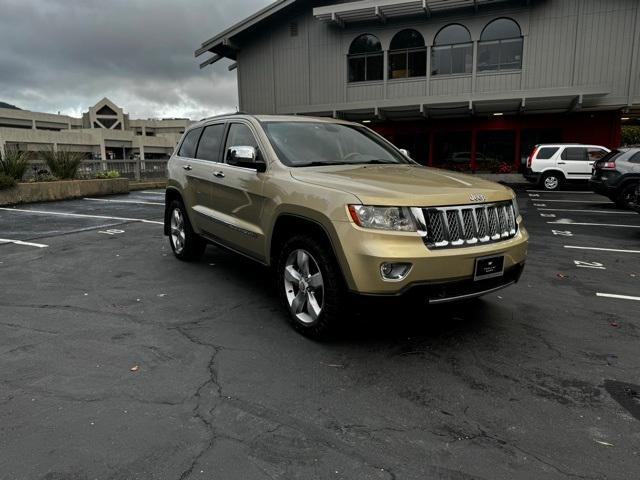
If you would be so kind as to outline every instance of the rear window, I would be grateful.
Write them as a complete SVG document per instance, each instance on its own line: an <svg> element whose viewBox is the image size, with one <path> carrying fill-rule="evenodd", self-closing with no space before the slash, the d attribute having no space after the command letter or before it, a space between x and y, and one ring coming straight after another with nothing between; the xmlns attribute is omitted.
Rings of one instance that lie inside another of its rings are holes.
<svg viewBox="0 0 640 480"><path fill-rule="evenodd" d="M540 148L536 156L537 159L546 160L552 158L559 149L559 147L544 147Z"/></svg>
<svg viewBox="0 0 640 480"><path fill-rule="evenodd" d="M182 157L191 158L195 158L195 152L200 134L203 128L195 128L197 129L190 130L185 136L180 148L178 155Z"/></svg>
<svg viewBox="0 0 640 480"><path fill-rule="evenodd" d="M599 160L597 162L598 165L601 164L608 162L613 162L627 152L624 151L614 150L607 154Z"/></svg>
<svg viewBox="0 0 640 480"><path fill-rule="evenodd" d="M562 153L561 157L563 160L567 160L580 161L587 160L587 149L583 147L566 147Z"/></svg>
<svg viewBox="0 0 640 480"><path fill-rule="evenodd" d="M640 151L639 151L635 153L629 160L630 163L636 163L640 164Z"/></svg>

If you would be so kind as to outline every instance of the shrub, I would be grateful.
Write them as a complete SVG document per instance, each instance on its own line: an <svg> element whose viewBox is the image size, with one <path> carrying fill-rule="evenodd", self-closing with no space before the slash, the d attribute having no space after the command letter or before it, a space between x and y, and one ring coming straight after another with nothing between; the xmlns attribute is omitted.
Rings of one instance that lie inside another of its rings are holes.
<svg viewBox="0 0 640 480"><path fill-rule="evenodd" d="M11 148L5 148L4 155L0 154L0 173L19 181L23 178L25 172L28 166L28 155L24 152Z"/></svg>
<svg viewBox="0 0 640 480"><path fill-rule="evenodd" d="M79 167L83 160L84 156L82 153L61 150L55 151L53 149L42 152L42 156L52 175L60 179L71 179L75 178Z"/></svg>
<svg viewBox="0 0 640 480"><path fill-rule="evenodd" d="M623 126L621 130L621 145L624 146L636 145L640 144L640 126L628 125L630 126Z"/></svg>
<svg viewBox="0 0 640 480"><path fill-rule="evenodd" d="M15 186L16 184L16 180L12 177L5 174L0 173L0 190L3 190L11 188Z"/></svg>
<svg viewBox="0 0 640 480"><path fill-rule="evenodd" d="M115 170L110 170L106 171L99 171L94 174L96 175L94 175L96 179L112 179L121 177L119 171Z"/></svg>

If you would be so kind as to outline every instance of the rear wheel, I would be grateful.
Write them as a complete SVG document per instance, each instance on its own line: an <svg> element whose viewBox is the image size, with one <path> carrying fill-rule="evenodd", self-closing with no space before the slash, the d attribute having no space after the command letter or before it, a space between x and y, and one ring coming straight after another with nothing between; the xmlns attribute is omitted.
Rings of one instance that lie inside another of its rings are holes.
<svg viewBox="0 0 640 480"><path fill-rule="evenodd" d="M345 306L346 292L338 265L329 248L309 235L298 235L285 242L280 254L277 270L277 279L281 300L288 313L288 318L294 329L307 336L318 339L325 338L335 327Z"/></svg>
<svg viewBox="0 0 640 480"><path fill-rule="evenodd" d="M622 188L620 193L615 200L617 206L622 209L630 209L632 204L635 200L636 184L627 184Z"/></svg>
<svg viewBox="0 0 640 480"><path fill-rule="evenodd" d="M175 256L181 260L189 261L199 259L202 255L206 247L206 241L194 232L188 217L183 203L179 200L175 200L170 204L169 217L170 229L169 236L170 244Z"/></svg>
<svg viewBox="0 0 640 480"><path fill-rule="evenodd" d="M553 172L549 172L544 174L543 174L540 181L541 187L545 189L550 191L559 190L563 182L563 178L559 173Z"/></svg>

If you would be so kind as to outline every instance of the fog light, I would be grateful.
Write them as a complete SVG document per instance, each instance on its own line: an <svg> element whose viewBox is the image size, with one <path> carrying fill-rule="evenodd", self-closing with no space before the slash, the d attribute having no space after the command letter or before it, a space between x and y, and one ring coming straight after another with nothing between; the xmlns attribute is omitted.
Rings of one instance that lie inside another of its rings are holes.
<svg viewBox="0 0 640 480"><path fill-rule="evenodd" d="M380 267L381 276L384 280L395 281L399 281L404 279L408 274L411 269L412 264L408 263L390 263L384 262Z"/></svg>

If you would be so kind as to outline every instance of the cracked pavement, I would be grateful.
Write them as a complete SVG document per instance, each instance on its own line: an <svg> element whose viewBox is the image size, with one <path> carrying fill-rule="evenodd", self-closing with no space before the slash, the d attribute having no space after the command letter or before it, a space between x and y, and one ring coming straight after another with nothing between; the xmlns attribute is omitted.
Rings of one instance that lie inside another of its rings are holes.
<svg viewBox="0 0 640 480"><path fill-rule="evenodd" d="M640 477L640 422L607 393L606 380L639 384L640 304L595 298L593 284L604 284L630 295L639 291L640 257L606 254L606 272L575 268L523 191L519 202L532 237L528 266L519 285L467 304L434 308L393 304L367 309L349 321L334 340L319 344L299 336L287 325L267 270L233 254L210 246L202 262L187 264L174 259L160 225L0 212L0 236L44 243L47 249L11 244L0 245L0 479L82 480L87 479L487 479L631 479ZM73 201L28 206L34 209L160 220L162 206ZM582 242L628 246L640 241L640 232L625 231L618 235L596 228L581 230ZM148 200L158 194L136 193L121 198ZM640 225L640 216L624 218ZM122 233L104 234L105 229L116 229Z"/></svg>

